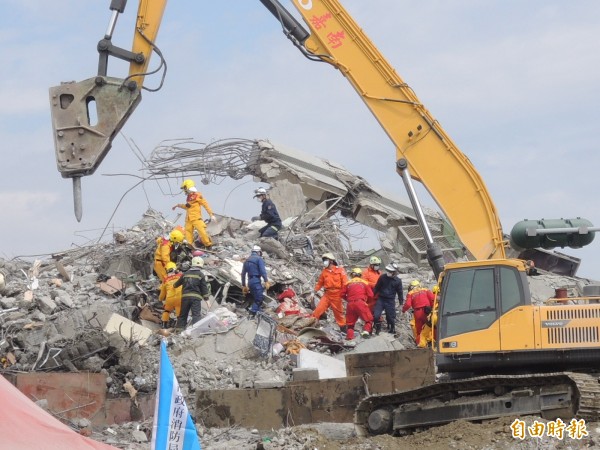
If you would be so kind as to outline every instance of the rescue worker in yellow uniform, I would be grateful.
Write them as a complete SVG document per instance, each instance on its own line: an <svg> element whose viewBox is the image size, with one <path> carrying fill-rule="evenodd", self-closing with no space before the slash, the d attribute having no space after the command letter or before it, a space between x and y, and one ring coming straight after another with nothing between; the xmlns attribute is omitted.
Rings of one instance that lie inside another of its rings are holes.
<svg viewBox="0 0 600 450"><path fill-rule="evenodd" d="M438 285L435 285L432 289L434 296L434 302L432 310L427 317L427 320L424 325L423 325L418 343L418 347L422 348L431 347L433 346L435 337L435 327L437 323L437 319L438 299L440 290Z"/></svg>
<svg viewBox="0 0 600 450"><path fill-rule="evenodd" d="M162 236L157 239L157 248L155 252L154 263L154 270L159 279L163 282L167 276L166 266L171 260L171 253L176 245L181 244L184 239L184 234L179 230L175 229L167 236Z"/></svg>
<svg viewBox="0 0 600 450"><path fill-rule="evenodd" d="M182 286L176 287L173 285L181 278L182 273L177 271L177 266L173 261L166 264L167 276L161 286L159 297L160 301L164 302L163 306L164 310L162 314L162 324L163 328L169 328L170 313L175 312L175 317L179 317L181 309L182 295Z"/></svg>
<svg viewBox="0 0 600 450"><path fill-rule="evenodd" d="M416 344L419 345L420 341L421 330L426 322L428 316L431 312L434 304L434 294L426 288L422 288L420 282L417 280L413 280L410 284L409 292L407 295L406 300L402 308L403 314L412 308L413 312L414 325L413 332ZM412 320L411 321L411 327L413 327Z"/></svg>
<svg viewBox="0 0 600 450"><path fill-rule="evenodd" d="M202 195L196 188L193 180L187 179L182 183L181 188L187 196L185 204L178 204L172 207L173 211L178 207L186 210L185 229L185 238L189 244L194 245L194 229L199 233L200 240L205 248L210 248L212 245L212 241L206 230L206 224L202 218L202 206L209 215L211 221L216 221L214 214L206 199Z"/></svg>

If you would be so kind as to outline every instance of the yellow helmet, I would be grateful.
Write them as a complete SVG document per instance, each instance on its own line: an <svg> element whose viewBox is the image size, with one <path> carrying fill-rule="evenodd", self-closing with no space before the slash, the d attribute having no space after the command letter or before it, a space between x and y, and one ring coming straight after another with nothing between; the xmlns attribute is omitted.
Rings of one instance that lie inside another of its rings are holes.
<svg viewBox="0 0 600 450"><path fill-rule="evenodd" d="M194 181L190 179L185 179L187 180L184 180L180 187L182 190L186 190L192 187L195 187L195 183Z"/></svg>
<svg viewBox="0 0 600 450"><path fill-rule="evenodd" d="M371 258L370 256L369 264L372 265L379 265L381 264L381 260L380 258L376 256L372 256Z"/></svg>
<svg viewBox="0 0 600 450"><path fill-rule="evenodd" d="M183 242L184 238L184 237L183 233L179 230L177 229L173 229L175 230L172 230L169 236L170 241L175 243L179 243Z"/></svg>
<svg viewBox="0 0 600 450"><path fill-rule="evenodd" d="M353 268L351 271L351 276L353 276L360 277L362 274L362 269L358 268Z"/></svg>
<svg viewBox="0 0 600 450"><path fill-rule="evenodd" d="M420 286L420 282L417 280L413 280L412 282L411 280L410 286L415 287L416 287Z"/></svg>
<svg viewBox="0 0 600 450"><path fill-rule="evenodd" d="M435 294L439 293L440 291L440 289L438 285L436 285L432 288L432 292Z"/></svg>
<svg viewBox="0 0 600 450"><path fill-rule="evenodd" d="M165 265L166 272L170 272L176 269L177 267L176 263L175 263L171 261Z"/></svg>

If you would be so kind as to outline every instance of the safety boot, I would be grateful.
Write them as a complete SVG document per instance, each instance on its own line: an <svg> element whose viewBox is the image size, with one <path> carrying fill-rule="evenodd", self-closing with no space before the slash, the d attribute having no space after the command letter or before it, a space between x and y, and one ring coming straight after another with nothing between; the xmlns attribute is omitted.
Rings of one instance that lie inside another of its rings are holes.
<svg viewBox="0 0 600 450"><path fill-rule="evenodd" d="M375 325L375 334L378 335L380 334L381 328L381 323L379 322L378 321Z"/></svg>
<svg viewBox="0 0 600 450"><path fill-rule="evenodd" d="M345 333L347 332L347 326L345 325L338 327L340 328L340 332Z"/></svg>

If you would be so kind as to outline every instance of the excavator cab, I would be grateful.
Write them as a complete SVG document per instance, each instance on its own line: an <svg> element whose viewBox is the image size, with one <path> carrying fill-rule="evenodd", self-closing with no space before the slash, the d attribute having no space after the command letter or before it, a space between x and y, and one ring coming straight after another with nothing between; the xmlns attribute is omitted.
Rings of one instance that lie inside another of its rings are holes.
<svg viewBox="0 0 600 450"><path fill-rule="evenodd" d="M561 367L571 369L579 365L587 367L600 367L600 305L590 302L588 298L581 298L581 304L567 304L551 300L539 305L532 304L529 286L528 266L526 261L510 259L446 264L442 279L438 316L436 361L439 371L447 373L465 372L482 373L498 373L520 371L555 370Z"/></svg>

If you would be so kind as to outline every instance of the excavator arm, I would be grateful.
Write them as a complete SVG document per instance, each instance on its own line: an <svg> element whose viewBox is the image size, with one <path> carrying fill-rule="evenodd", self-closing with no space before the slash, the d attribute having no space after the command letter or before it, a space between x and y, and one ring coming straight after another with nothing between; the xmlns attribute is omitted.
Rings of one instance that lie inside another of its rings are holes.
<svg viewBox="0 0 600 450"><path fill-rule="evenodd" d="M309 59L327 62L339 70L351 84L386 132L396 147L397 172L407 174L424 185L453 226L462 242L475 259L503 258L505 254L502 230L496 209L482 179L469 160L456 146L408 85L399 76L337 0L291 0L294 6L302 16L310 31L305 30L277 0L260 0L280 21L287 36ZM75 217L81 220L81 177L92 174L110 149L113 139L141 100L141 92L151 53L158 52L154 44L166 5L166 0L139 0L132 52L112 46L111 38L118 16L124 10L126 0L111 0L112 14L106 34L97 46L100 56L97 76L78 83L67 83L50 89L57 166L63 177L74 178ZM114 56L130 62L129 76L123 79L107 77L108 56Z"/></svg>
<svg viewBox="0 0 600 450"><path fill-rule="evenodd" d="M504 240L498 215L490 195L481 177L470 161L458 148L404 80L399 76L348 13L337 0L291 0L310 30L310 34L302 41L294 42L306 53L336 67L347 79L376 118L396 147L396 160L402 163L396 170L401 171L405 160L412 178L422 183L454 227L460 239L475 259L496 259L505 257ZM287 33L289 38L304 34L295 30L293 34ZM260 0L265 4L277 4L276 0ZM282 16L276 10L275 17Z"/></svg>

